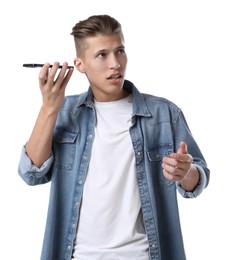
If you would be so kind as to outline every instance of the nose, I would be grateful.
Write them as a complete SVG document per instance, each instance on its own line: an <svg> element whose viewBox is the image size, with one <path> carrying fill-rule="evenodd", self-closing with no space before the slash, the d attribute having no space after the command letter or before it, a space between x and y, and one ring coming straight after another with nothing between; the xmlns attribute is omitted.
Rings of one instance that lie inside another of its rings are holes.
<svg viewBox="0 0 226 260"><path fill-rule="evenodd" d="M118 63L116 63L113 67L112 65L112 69L117 70L120 68L120 64Z"/></svg>
<svg viewBox="0 0 226 260"><path fill-rule="evenodd" d="M119 69L121 65L120 64L116 56L114 55L112 55L110 65L111 69L115 69L115 70Z"/></svg>

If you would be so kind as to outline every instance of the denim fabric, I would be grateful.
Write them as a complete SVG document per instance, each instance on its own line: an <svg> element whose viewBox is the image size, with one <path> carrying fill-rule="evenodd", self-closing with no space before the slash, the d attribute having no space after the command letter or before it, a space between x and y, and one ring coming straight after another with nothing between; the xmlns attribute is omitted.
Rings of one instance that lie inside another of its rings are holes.
<svg viewBox="0 0 226 260"><path fill-rule="evenodd" d="M184 198L196 198L209 183L209 170L202 154L189 129L182 111L174 104L166 99L146 94L140 93L132 83L126 80L123 87L132 93L133 111L130 133L136 160L136 172L142 208L143 219L149 243L150 259L155 260L186 260L180 224L177 200L177 190ZM95 112L91 87L86 93L66 97L65 102L58 115L53 138L52 156L39 168L32 164L23 147L18 170L19 174L27 184L32 185L43 184L51 181L51 187L47 220L41 259L45 260L67 260L71 259L79 217L79 212L84 184L91 153L93 138L94 140ZM162 173L162 158L178 150L179 144L182 140L187 143L189 152L192 156L200 174L200 182L194 191L188 192L176 183L165 178Z"/></svg>

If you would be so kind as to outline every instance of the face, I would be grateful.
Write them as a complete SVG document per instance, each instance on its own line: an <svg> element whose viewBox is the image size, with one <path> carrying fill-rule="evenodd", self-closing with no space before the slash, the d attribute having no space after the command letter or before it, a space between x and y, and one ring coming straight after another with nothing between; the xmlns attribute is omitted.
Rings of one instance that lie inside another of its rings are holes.
<svg viewBox="0 0 226 260"><path fill-rule="evenodd" d="M75 67L81 72L85 73L87 77L93 92L94 96L96 100L102 102L118 100L127 96L127 93L123 90L123 86L126 69L127 62L127 58L124 47L123 40L120 34L114 34L116 35L109 36L97 35L99 36L91 37L86 39L87 48L85 52L84 58L79 58L75 59Z"/></svg>

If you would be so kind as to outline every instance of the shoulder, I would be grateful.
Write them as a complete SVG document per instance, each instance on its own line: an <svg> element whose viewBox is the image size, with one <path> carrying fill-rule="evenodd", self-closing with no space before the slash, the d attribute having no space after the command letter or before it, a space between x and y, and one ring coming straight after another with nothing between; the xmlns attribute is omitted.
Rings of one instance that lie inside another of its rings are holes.
<svg viewBox="0 0 226 260"><path fill-rule="evenodd" d="M147 106L151 108L157 108L166 109L175 110L175 112L179 112L181 111L181 107L180 109L177 104L176 104L170 100L166 98L159 96L157 96L145 93L141 93L145 101Z"/></svg>
<svg viewBox="0 0 226 260"><path fill-rule="evenodd" d="M84 93L73 95L69 95L65 97L63 105L61 109L61 111L65 111L65 110L69 112L73 113L80 107L85 104L85 101L87 96L87 92L84 92Z"/></svg>
<svg viewBox="0 0 226 260"><path fill-rule="evenodd" d="M151 95L152 94L141 93L142 96L147 110L150 113L152 122L158 123L165 122L170 122L173 124L175 124L181 120L185 121L185 118L182 109L178 107L175 103L168 99L163 97Z"/></svg>
<svg viewBox="0 0 226 260"><path fill-rule="evenodd" d="M137 105L141 105L141 103L144 103L148 108L153 109L161 108L162 110L166 109L170 109L180 112L181 110L175 103L164 97L162 97L146 93L140 92L136 86L131 82L127 80L126 79L124 87L130 92L132 92L133 98Z"/></svg>
<svg viewBox="0 0 226 260"><path fill-rule="evenodd" d="M65 96L64 105L62 106L66 107L72 104L75 105L79 102L80 98L87 92L84 92L84 93L72 95Z"/></svg>

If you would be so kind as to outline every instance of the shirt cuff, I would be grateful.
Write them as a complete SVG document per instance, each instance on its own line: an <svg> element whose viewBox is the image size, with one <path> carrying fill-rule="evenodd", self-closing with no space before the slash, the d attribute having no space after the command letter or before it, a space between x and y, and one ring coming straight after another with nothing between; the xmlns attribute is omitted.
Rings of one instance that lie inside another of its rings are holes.
<svg viewBox="0 0 226 260"><path fill-rule="evenodd" d="M52 164L53 160L53 155L52 155L43 163L41 167L38 167L32 163L32 162L28 155L27 155L25 146L23 146L20 161L20 170L22 174L24 174L31 173L35 175L35 177L40 178L44 176L49 170Z"/></svg>

